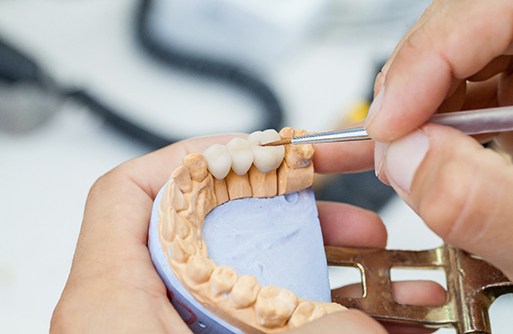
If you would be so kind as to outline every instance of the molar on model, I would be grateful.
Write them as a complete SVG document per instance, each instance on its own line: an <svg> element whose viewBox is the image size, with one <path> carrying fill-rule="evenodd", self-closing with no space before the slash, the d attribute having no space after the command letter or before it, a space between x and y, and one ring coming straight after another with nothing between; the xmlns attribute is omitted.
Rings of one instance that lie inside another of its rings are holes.
<svg viewBox="0 0 513 334"><path fill-rule="evenodd" d="M188 279L196 284L204 283L208 281L214 269L214 266L211 260L207 258L200 255L193 255L189 260L188 264L186 268L185 273Z"/></svg>
<svg viewBox="0 0 513 334"><path fill-rule="evenodd" d="M232 301L237 309L245 308L250 306L255 302L257 297L260 290L260 286L258 281L255 276L247 275L241 276L232 289L230 296Z"/></svg>
<svg viewBox="0 0 513 334"><path fill-rule="evenodd" d="M293 313L289 320L289 324L293 327L299 327L307 323L317 319L323 316L327 313L323 308L311 302L307 301L302 301L296 308Z"/></svg>
<svg viewBox="0 0 513 334"><path fill-rule="evenodd" d="M281 327L285 325L296 307L298 302L297 296L292 292L286 289L273 286L266 286L260 290L255 306L256 315L260 325L269 328Z"/></svg>
<svg viewBox="0 0 513 334"><path fill-rule="evenodd" d="M216 268L215 268L212 274L210 282L211 287L210 289L214 296L218 296L222 294L225 294L231 291L237 280L237 274L234 269L224 265L222 265Z"/></svg>

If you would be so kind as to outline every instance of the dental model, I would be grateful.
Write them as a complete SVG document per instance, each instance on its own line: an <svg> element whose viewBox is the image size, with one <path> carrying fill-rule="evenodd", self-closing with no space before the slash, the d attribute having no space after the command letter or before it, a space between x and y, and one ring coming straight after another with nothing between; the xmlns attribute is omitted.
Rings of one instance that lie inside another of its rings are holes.
<svg viewBox="0 0 513 334"><path fill-rule="evenodd" d="M179 294L190 295L201 305L228 323L245 332L260 333L273 333L301 326L328 313L346 309L338 304L306 300L287 289L272 285L263 286L254 275L240 274L232 267L223 263L217 263L210 257L203 234L205 218L213 209L227 202L245 198L271 198L301 191L311 186L313 181L313 145L262 147L262 143L304 134L289 128L284 128L278 133L274 130L257 131L249 135L247 139L235 138L225 145L214 144L201 154L193 153L186 156L181 166L174 170L167 185L156 200L158 204L158 238L160 249L156 251L150 230L150 251L161 276L170 276L164 273L162 267L169 267L182 286L176 289ZM188 309L192 307L175 300L175 307ZM164 259L157 259L153 254L158 251L166 255ZM165 279L166 285L176 284ZM204 321L198 327L206 328ZM172 300L177 296L170 294Z"/></svg>

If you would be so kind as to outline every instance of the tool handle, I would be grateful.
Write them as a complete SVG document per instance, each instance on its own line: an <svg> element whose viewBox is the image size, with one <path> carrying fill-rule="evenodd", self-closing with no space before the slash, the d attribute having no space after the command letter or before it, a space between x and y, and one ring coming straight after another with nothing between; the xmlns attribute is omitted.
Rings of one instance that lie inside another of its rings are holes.
<svg viewBox="0 0 513 334"><path fill-rule="evenodd" d="M453 127L467 134L477 134L498 132L513 131L513 106L507 106L509 107L504 107L484 109L479 109L467 111L447 113L438 114L432 117L429 122Z"/></svg>

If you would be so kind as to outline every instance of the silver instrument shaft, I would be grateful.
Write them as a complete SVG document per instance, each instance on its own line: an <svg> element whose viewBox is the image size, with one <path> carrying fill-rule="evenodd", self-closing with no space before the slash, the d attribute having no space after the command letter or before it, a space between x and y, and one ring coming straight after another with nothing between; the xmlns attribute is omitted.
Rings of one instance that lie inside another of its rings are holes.
<svg viewBox="0 0 513 334"><path fill-rule="evenodd" d="M450 126L459 130L466 134L472 135L486 133L513 131L513 105L506 107L481 109L466 111L437 114L430 118L428 122L443 125ZM291 138L288 140L277 141L275 145L294 144L311 144L337 142L367 140L371 139L363 127L355 127L346 129L315 133ZM267 145L272 145L275 143L268 143Z"/></svg>

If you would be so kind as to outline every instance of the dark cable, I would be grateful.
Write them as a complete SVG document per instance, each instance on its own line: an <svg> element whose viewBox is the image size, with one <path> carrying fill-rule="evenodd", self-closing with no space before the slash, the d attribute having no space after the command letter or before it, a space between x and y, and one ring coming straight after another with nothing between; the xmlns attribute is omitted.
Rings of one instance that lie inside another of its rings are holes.
<svg viewBox="0 0 513 334"><path fill-rule="evenodd" d="M84 90L58 86L43 70L35 61L12 46L0 39L0 81L9 83L26 82L31 82L39 85L50 93L74 100L86 107L91 112L102 118L108 126L133 140L137 140L151 149L157 149L180 140L182 138L164 137L121 114L96 97ZM261 102L265 117L255 130L268 128L281 129L283 121L283 111L278 100L272 91L266 84L237 67L227 63L217 62L192 56L173 49L161 47L151 36L146 26L150 8L150 0L143 0L137 12L136 31L136 36L141 45L155 57L164 63L185 70L224 81L247 92Z"/></svg>
<svg viewBox="0 0 513 334"><path fill-rule="evenodd" d="M30 58L1 39L0 40L0 80L9 83L14 83L20 81L32 82L37 83L41 83L42 77L44 76L42 71L38 65Z"/></svg>
<svg viewBox="0 0 513 334"><path fill-rule="evenodd" d="M284 112L277 98L271 89L265 83L238 66L229 63L218 61L196 56L169 46L163 46L152 37L147 25L151 9L152 0L141 0L139 9L137 10L136 23L136 35L138 40L145 49L158 60L167 64L186 71L224 81L247 92L261 102L265 118L263 119L262 124L258 125L257 129L262 129L273 128L279 131L283 124Z"/></svg>
<svg viewBox="0 0 513 334"><path fill-rule="evenodd" d="M167 137L163 137L152 131L138 124L134 121L125 116L121 116L121 114L116 112L97 98L92 96L88 93L86 91L77 89L62 92L63 95L85 106L95 114L99 116L113 129L133 140L137 140L152 150L160 148L180 140L181 139Z"/></svg>

